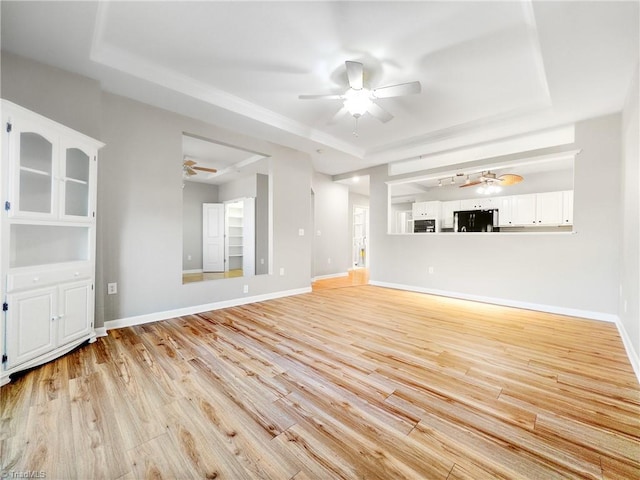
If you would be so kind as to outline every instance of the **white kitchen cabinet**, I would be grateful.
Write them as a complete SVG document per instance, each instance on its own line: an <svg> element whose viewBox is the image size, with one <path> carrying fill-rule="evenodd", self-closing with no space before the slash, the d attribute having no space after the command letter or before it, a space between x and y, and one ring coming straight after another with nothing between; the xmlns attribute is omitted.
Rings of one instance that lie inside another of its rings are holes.
<svg viewBox="0 0 640 480"><path fill-rule="evenodd" d="M562 192L558 191L559 192L548 192L536 194L536 220L538 225L542 225L553 226L562 224Z"/></svg>
<svg viewBox="0 0 640 480"><path fill-rule="evenodd" d="M537 225L536 208L536 194L526 194L522 195L516 195L512 197L512 217L513 225L518 226L533 226Z"/></svg>
<svg viewBox="0 0 640 480"><path fill-rule="evenodd" d="M461 211L461 203L458 199L453 201L448 201L442 202L441 207L441 222L442 228L453 228L454 216L454 211Z"/></svg>
<svg viewBox="0 0 640 480"><path fill-rule="evenodd" d="M495 203L493 197L482 197L484 198L467 199L461 200L460 210L485 210L489 209L496 208Z"/></svg>
<svg viewBox="0 0 640 480"><path fill-rule="evenodd" d="M562 191L562 225L573 225L573 189L568 191Z"/></svg>
<svg viewBox="0 0 640 480"><path fill-rule="evenodd" d="M0 347L2 351L2 370L0 374L0 385L7 383L12 373L39 365L71 350L86 341L94 341L95 217L97 165L97 152L104 144L12 103L2 100L3 142L0 191L4 207L0 224L2 239L0 258L0 276L2 280L3 310L0 326Z"/></svg>
<svg viewBox="0 0 640 480"><path fill-rule="evenodd" d="M438 219L440 216L441 201L429 201L427 202L415 202L412 206L412 212L414 220L421 219Z"/></svg>
<svg viewBox="0 0 640 480"><path fill-rule="evenodd" d="M494 208L498 208L498 221L500 227L508 227L513 225L513 196L505 196L503 197L494 197L494 204L495 202Z"/></svg>
<svg viewBox="0 0 640 480"><path fill-rule="evenodd" d="M564 212L563 200L565 196L560 190L555 192L547 192L534 194L516 195L512 197L512 220L514 226L557 226L570 223L563 220L563 215L572 216L569 211ZM573 210L567 204L567 209Z"/></svg>

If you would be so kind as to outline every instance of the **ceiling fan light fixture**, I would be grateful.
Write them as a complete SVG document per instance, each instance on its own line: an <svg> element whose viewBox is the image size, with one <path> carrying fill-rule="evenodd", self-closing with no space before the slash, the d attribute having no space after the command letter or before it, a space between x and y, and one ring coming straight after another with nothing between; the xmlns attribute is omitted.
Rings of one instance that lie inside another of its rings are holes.
<svg viewBox="0 0 640 480"><path fill-rule="evenodd" d="M368 111L372 104L372 95L370 89L363 88L358 90L351 88L344 94L344 106L351 115L358 118Z"/></svg>

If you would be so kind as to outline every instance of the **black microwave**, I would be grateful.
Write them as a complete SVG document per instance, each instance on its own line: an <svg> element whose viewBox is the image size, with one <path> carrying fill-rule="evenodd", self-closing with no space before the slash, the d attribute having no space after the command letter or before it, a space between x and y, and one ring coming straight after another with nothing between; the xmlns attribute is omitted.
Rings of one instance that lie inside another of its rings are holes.
<svg viewBox="0 0 640 480"><path fill-rule="evenodd" d="M431 233L436 232L436 219L421 219L419 220L414 220L414 233Z"/></svg>

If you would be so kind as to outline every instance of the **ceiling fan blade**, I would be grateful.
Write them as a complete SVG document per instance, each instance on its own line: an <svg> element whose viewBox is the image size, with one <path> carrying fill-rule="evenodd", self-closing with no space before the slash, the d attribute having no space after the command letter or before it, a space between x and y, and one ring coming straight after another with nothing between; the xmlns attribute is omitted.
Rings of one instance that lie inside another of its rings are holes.
<svg viewBox="0 0 640 480"><path fill-rule="evenodd" d="M378 105L372 102L368 108L367 111L373 116L384 123L385 123L393 119L393 115L388 112Z"/></svg>
<svg viewBox="0 0 640 480"><path fill-rule="evenodd" d="M184 160L183 165L190 167L196 164L196 162L192 160Z"/></svg>
<svg viewBox="0 0 640 480"><path fill-rule="evenodd" d="M193 170L203 171L205 172L216 173L218 169L202 167L199 167L195 166L197 167L192 167Z"/></svg>
<svg viewBox="0 0 640 480"><path fill-rule="evenodd" d="M484 181L482 180L477 180L472 182L463 184L458 187L460 188L469 187L477 185L484 183Z"/></svg>
<svg viewBox="0 0 640 480"><path fill-rule="evenodd" d="M419 81L412 82L394 85L383 87L373 90L373 93L376 98L385 98L416 94L421 92L421 85Z"/></svg>
<svg viewBox="0 0 640 480"><path fill-rule="evenodd" d="M185 170L188 176L192 176L197 174L197 172L192 169L193 168L187 166L186 168L185 166Z"/></svg>
<svg viewBox="0 0 640 480"><path fill-rule="evenodd" d="M322 99L339 100L343 99L343 95L333 94L320 94L318 95L299 95L298 98L301 99Z"/></svg>
<svg viewBox="0 0 640 480"><path fill-rule="evenodd" d="M498 178L499 184L503 186L510 186L519 183L523 180L523 177L519 175L513 174L504 174L499 177Z"/></svg>
<svg viewBox="0 0 640 480"><path fill-rule="evenodd" d="M356 90L359 90L363 88L363 64L358 62L347 61L345 62L346 66L348 79L350 87Z"/></svg>

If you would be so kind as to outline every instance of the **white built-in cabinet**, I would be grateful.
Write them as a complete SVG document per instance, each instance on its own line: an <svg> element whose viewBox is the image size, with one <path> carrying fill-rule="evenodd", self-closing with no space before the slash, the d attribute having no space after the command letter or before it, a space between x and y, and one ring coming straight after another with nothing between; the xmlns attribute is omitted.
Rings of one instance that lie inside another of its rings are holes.
<svg viewBox="0 0 640 480"><path fill-rule="evenodd" d="M499 227L546 227L569 226L573 224L573 190L550 192L470 199L457 200L438 202L416 202L413 207L416 212L416 205L422 211L426 211L426 204L441 204L440 215L431 214L430 218L441 218L441 229L453 228L453 215L454 211L498 209Z"/></svg>
<svg viewBox="0 0 640 480"><path fill-rule="evenodd" d="M511 226L550 226L571 225L573 222L573 191L556 191L543 193L519 195L504 198L511 198Z"/></svg>
<svg viewBox="0 0 640 480"><path fill-rule="evenodd" d="M464 211L469 210L485 210L489 209L496 208L495 204L493 197L482 197L484 198L469 199L465 199L460 201L461 205L460 209Z"/></svg>
<svg viewBox="0 0 640 480"><path fill-rule="evenodd" d="M412 214L414 220L425 219L437 219L440 217L441 201L428 201L426 202L415 202L412 206Z"/></svg>
<svg viewBox="0 0 640 480"><path fill-rule="evenodd" d="M574 193L572 189L568 191L562 191L562 225L573 225L573 213L574 197Z"/></svg>
<svg viewBox="0 0 640 480"><path fill-rule="evenodd" d="M1 385L7 383L12 373L39 365L67 352L86 341L95 341L94 317L96 180L97 170L97 152L102 143L12 103L2 100L2 120L3 136L0 192L2 196L0 267L2 281L3 313L0 328L2 355Z"/></svg>

